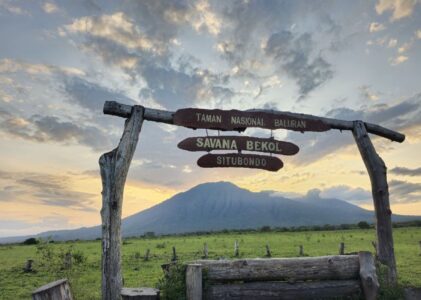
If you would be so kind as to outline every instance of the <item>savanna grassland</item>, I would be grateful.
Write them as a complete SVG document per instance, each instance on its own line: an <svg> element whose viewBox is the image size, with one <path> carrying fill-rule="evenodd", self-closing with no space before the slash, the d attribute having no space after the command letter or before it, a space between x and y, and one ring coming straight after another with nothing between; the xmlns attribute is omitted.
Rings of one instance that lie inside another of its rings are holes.
<svg viewBox="0 0 421 300"><path fill-rule="evenodd" d="M340 242L345 242L345 252L355 252L363 250L372 251L373 247L371 242L375 239L375 231L372 229L356 230L328 231L281 232L262 232L222 233L205 235L158 237L125 239L123 245L123 265L124 287L137 287L144 286L155 287L163 274L161 264L168 263L172 256L172 247L175 247L179 261L183 262L201 258L203 254L203 244L207 242L209 250L209 258L216 259L221 257L228 258L234 258L234 241L239 241L240 257L252 258L265 256L265 245L269 244L273 257L293 257L298 255L298 246L303 244L305 255L314 256L338 254L338 247ZM69 278L75 300L100 299L101 265L101 241L84 241L53 243L43 243L36 245L0 245L0 299L30 299L33 290L49 282L62 278ZM394 232L395 247L400 283L405 286L421 287L421 251L419 243L421 239L421 228L396 228ZM34 272L24 273L23 268L28 259L34 259L33 266ZM72 253L72 266L65 264L65 257L68 252ZM148 261L144 260L146 249L150 249L150 257Z"/></svg>

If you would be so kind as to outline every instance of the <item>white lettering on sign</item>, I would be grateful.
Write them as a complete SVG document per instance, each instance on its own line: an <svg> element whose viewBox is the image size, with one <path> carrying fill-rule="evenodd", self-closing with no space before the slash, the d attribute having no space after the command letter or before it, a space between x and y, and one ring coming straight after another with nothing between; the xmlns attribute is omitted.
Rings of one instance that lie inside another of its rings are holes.
<svg viewBox="0 0 421 300"><path fill-rule="evenodd" d="M306 127L306 121L302 120L276 119L274 121L274 125L275 127L286 128L301 128L305 129Z"/></svg>
<svg viewBox="0 0 421 300"><path fill-rule="evenodd" d="M263 118L249 117L231 116L231 124L235 125L246 126L260 126L264 127L264 122Z"/></svg>
<svg viewBox="0 0 421 300"><path fill-rule="evenodd" d="M207 114L202 113L198 112L197 114L196 112L197 121L199 122L216 123L222 123L222 117L221 115Z"/></svg>
<svg viewBox="0 0 421 300"><path fill-rule="evenodd" d="M218 166L235 166L256 167L264 167L268 164L266 158L260 157L241 157L237 156L233 157L217 156L216 161Z"/></svg>
<svg viewBox="0 0 421 300"><path fill-rule="evenodd" d="M283 149L282 148L279 142L275 141L258 141L248 140L246 143L246 150L251 151L271 152L281 153Z"/></svg>
<svg viewBox="0 0 421 300"><path fill-rule="evenodd" d="M207 138L197 138L196 141L196 146L200 148L209 149L219 149L232 150L236 150L238 149L236 141L234 140L227 139L209 138L205 137Z"/></svg>

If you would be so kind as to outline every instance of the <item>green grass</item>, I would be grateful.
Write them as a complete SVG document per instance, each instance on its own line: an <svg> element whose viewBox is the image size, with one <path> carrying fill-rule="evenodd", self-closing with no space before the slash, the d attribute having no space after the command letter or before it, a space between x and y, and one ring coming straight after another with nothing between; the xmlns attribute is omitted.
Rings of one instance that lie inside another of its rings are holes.
<svg viewBox="0 0 421 300"><path fill-rule="evenodd" d="M293 257L298 255L298 246L303 244L305 254L311 256L338 254L339 242L345 242L345 252L355 252L363 250L372 251L371 241L375 240L375 233L373 229L362 230L287 232L256 232L203 235L199 236L143 238L125 240L123 247L123 267L124 287L137 287L144 286L155 287L162 276L161 264L168 263L172 256L172 246L176 247L178 257L180 261L188 261L201 258L204 242L208 244L210 258L216 259L221 257L232 258L234 254L234 241L238 240L240 247L240 256L249 258L264 257L266 242L270 245L272 257ZM0 299L30 299L33 290L49 282L65 277L70 279L73 295L76 300L95 299L100 299L101 265L101 241L81 242L45 244L42 251L37 250L37 246L11 245L0 246ZM395 248L400 284L406 286L421 287L421 261L419 241L421 240L421 228L396 228L394 232ZM62 257L70 248L72 252L82 253L86 260L80 264L74 263L70 270L64 270ZM34 273L24 273L23 268L27 259L34 259ZM148 247L150 251L150 261L144 261L143 257ZM49 253L50 257L42 257Z"/></svg>

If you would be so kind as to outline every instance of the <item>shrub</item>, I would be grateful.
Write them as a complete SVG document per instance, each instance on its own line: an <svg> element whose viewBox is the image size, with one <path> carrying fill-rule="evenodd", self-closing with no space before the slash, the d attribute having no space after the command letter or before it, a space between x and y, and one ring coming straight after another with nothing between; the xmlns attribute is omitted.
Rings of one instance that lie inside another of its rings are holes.
<svg viewBox="0 0 421 300"><path fill-rule="evenodd" d="M174 264L169 267L168 272L158 281L157 287L161 292L160 299L165 300L171 300L175 299L180 300L186 300L186 288L185 281L186 265Z"/></svg>
<svg viewBox="0 0 421 300"><path fill-rule="evenodd" d="M35 238L31 237L33 238L29 238L27 239L22 243L25 245L34 245L39 244L39 240Z"/></svg>
<svg viewBox="0 0 421 300"><path fill-rule="evenodd" d="M81 264L85 262L86 262L87 258L86 257L82 251L79 250L74 252L73 251L72 256L74 260L75 264Z"/></svg>
<svg viewBox="0 0 421 300"><path fill-rule="evenodd" d="M369 229L370 227L371 226L367 223L369 222L364 221L360 221L357 225L360 229Z"/></svg>

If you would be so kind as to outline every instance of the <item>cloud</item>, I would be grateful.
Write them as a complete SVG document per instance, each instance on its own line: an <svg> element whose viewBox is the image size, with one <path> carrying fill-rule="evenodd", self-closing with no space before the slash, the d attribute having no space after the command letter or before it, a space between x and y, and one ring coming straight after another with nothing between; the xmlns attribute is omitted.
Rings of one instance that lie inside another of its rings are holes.
<svg viewBox="0 0 421 300"><path fill-rule="evenodd" d="M370 22L369 31L373 33L374 32L378 32L384 30L386 28L383 24L375 22L371 23Z"/></svg>
<svg viewBox="0 0 421 300"><path fill-rule="evenodd" d="M130 105L135 105L136 103L134 100L129 98L121 93L99 85L95 83L90 82L78 77L66 77L63 79L64 83L64 92L68 95L71 102L76 104L91 111L96 114L102 114L103 105L105 101L118 101L118 102Z"/></svg>
<svg viewBox="0 0 421 300"><path fill-rule="evenodd" d="M81 70L76 68L70 67L62 67L46 64L34 64L26 62L19 60L5 58L0 60L0 73L5 73L7 74L19 72L24 72L33 75L50 75L55 73L69 75L77 75L81 76L86 74Z"/></svg>
<svg viewBox="0 0 421 300"><path fill-rule="evenodd" d="M403 55L399 55L394 58L389 59L390 64L393 66L399 65L400 64L408 60L410 58L407 56Z"/></svg>
<svg viewBox="0 0 421 300"><path fill-rule="evenodd" d="M319 54L312 59L310 58L312 53L313 44L311 34L306 33L296 37L289 31L282 31L271 35L265 47L266 54L274 58L274 61L280 63L281 67L293 78L297 80L301 97L305 97L310 92L328 80L332 78L333 72L329 63Z"/></svg>
<svg viewBox="0 0 421 300"><path fill-rule="evenodd" d="M34 115L28 118L20 117L12 114L6 111L0 111L0 130L7 134L31 141L42 142L58 142L66 144L77 143L88 146L96 151L107 149L111 146L110 136L96 127L87 125L79 125L78 122L63 121L56 117L52 116L48 116Z"/></svg>
<svg viewBox="0 0 421 300"><path fill-rule="evenodd" d="M54 13L58 11L58 7L55 3L51 2L45 2L42 7L42 9L43 9L45 13L50 14Z"/></svg>
<svg viewBox="0 0 421 300"><path fill-rule="evenodd" d="M365 100L369 100L374 101L379 99L379 96L374 92L370 89L370 86L364 85L359 87L361 97Z"/></svg>
<svg viewBox="0 0 421 300"><path fill-rule="evenodd" d="M321 191L320 196L323 198L331 198L338 199L357 204L372 203L372 192L358 187L354 188L346 185L336 185L338 186L333 186L325 189Z"/></svg>
<svg viewBox="0 0 421 300"><path fill-rule="evenodd" d="M421 167L419 168L412 169L404 167L395 167L389 171L390 173L398 175L411 176L421 176Z"/></svg>
<svg viewBox="0 0 421 300"><path fill-rule="evenodd" d="M395 21L409 16L413 13L416 3L417 5L417 0L378 0L378 1L375 7L376 12L380 15L384 13L385 12L390 11L392 12L391 21Z"/></svg>
<svg viewBox="0 0 421 300"><path fill-rule="evenodd" d="M397 180L392 180L389 182L390 194L390 198L392 203L408 203L419 202L421 198L421 183L413 183L405 181Z"/></svg>
<svg viewBox="0 0 421 300"><path fill-rule="evenodd" d="M83 192L75 191L70 188L72 181L70 177L66 176L55 175L40 173L18 172L0 172L0 180L10 183L0 190L0 202L22 201L32 205L37 204L62 207L84 211L98 211L93 206L98 195Z"/></svg>
<svg viewBox="0 0 421 300"><path fill-rule="evenodd" d="M341 107L330 110L326 115L327 117L345 120L361 120L383 126L390 129L404 132L410 129L421 125L421 93L406 99L399 103L394 105L380 104L370 104L361 108L356 110L344 107ZM297 164L306 164L311 163L327 155L334 153L339 150L354 144L354 140L350 132L341 133L337 130L332 130L327 132L315 133L307 132L303 134L296 132L289 132L286 139L296 144L300 147L300 152L291 159Z"/></svg>
<svg viewBox="0 0 421 300"><path fill-rule="evenodd" d="M417 30L415 34L418 39L421 39L421 29L419 30Z"/></svg>
<svg viewBox="0 0 421 300"><path fill-rule="evenodd" d="M1 2L0 0L0 13L2 9L3 10L8 12L12 14L19 15L25 15L29 16L31 15L29 11L26 10L19 6L15 5L16 4L15 1L6 0L2 0Z"/></svg>

